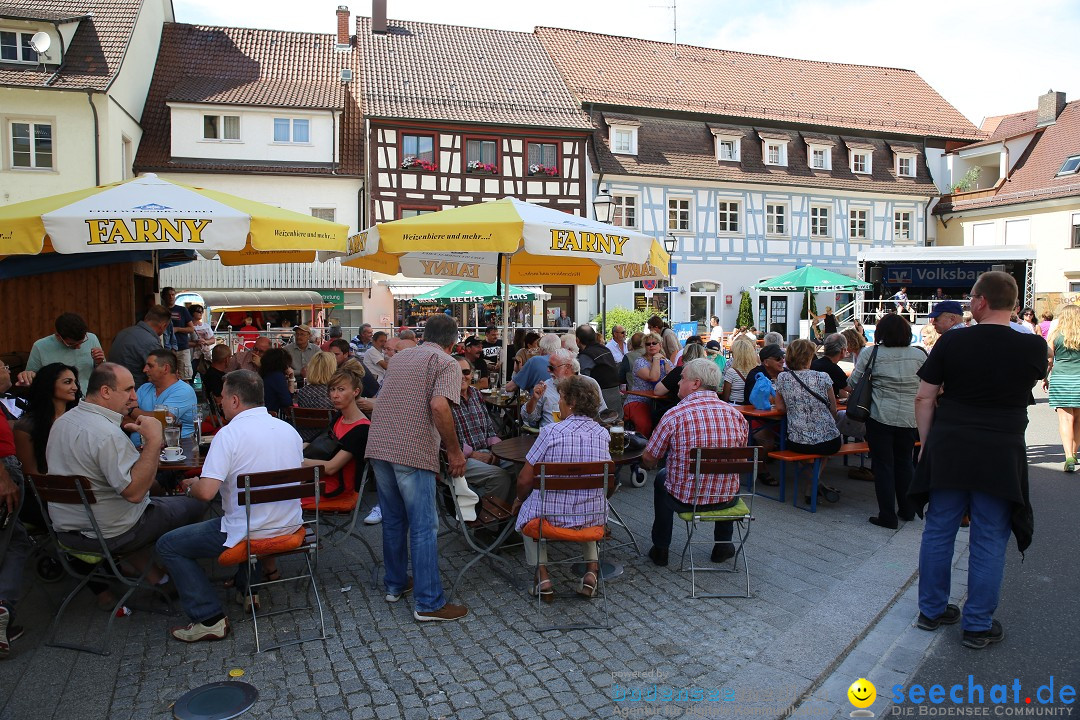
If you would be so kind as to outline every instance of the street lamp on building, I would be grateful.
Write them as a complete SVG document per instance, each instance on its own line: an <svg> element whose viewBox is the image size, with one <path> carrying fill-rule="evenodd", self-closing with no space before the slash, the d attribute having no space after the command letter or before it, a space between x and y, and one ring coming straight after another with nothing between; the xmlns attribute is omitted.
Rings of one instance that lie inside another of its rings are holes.
<svg viewBox="0 0 1080 720"><path fill-rule="evenodd" d="M613 198L604 187L598 188L598 192L593 200L594 216L597 221L604 223L611 223L614 217L614 212L615 208Z"/></svg>

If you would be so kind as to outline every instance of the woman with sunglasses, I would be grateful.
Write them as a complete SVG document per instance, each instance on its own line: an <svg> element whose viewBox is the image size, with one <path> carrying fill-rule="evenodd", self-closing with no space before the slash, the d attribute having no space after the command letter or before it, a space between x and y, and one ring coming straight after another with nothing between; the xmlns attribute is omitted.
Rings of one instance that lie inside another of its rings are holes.
<svg viewBox="0 0 1080 720"><path fill-rule="evenodd" d="M655 387L674 366L662 353L662 339L660 335L651 332L644 335L643 342L645 350L644 355L635 362L633 369L633 382L630 390L653 392ZM624 404L624 418L633 423L635 429L645 437L650 437L653 427L652 404L649 399L636 395L628 394Z"/></svg>

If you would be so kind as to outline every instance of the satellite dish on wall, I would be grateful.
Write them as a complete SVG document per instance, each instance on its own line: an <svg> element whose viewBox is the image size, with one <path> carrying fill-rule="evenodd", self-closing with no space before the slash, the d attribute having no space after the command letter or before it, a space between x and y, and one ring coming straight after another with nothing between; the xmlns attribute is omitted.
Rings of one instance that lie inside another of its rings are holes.
<svg viewBox="0 0 1080 720"><path fill-rule="evenodd" d="M43 31L41 31L34 34L30 41L31 48L38 54L45 54L51 46L51 39L48 33Z"/></svg>

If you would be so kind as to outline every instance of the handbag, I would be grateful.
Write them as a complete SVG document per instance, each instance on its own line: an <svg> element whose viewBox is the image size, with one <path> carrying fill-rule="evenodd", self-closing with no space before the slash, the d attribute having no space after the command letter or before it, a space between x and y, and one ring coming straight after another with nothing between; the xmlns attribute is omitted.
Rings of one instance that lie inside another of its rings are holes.
<svg viewBox="0 0 1080 720"><path fill-rule="evenodd" d="M869 419L872 400L872 371L879 345L875 345L866 369L865 373L853 389L848 399L847 412L847 418L857 422L864 423Z"/></svg>
<svg viewBox="0 0 1080 720"><path fill-rule="evenodd" d="M337 437L333 434L333 423L311 441L303 450L303 458L308 459L327 461L331 460L341 448L341 444Z"/></svg>

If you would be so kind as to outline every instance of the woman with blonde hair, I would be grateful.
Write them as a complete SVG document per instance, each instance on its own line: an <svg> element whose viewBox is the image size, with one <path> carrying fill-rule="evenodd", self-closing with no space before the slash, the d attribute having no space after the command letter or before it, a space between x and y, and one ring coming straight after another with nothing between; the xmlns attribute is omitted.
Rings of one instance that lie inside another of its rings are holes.
<svg viewBox="0 0 1080 720"><path fill-rule="evenodd" d="M636 360L633 369L633 381L630 390L652 392L655 387L674 366L664 355L662 349L662 336L656 333L650 332L644 336L643 343L645 349L644 355ZM648 398L637 395L627 395L624 405L624 418L633 423L635 429L646 437L650 436L653 428L652 413L652 403Z"/></svg>
<svg viewBox="0 0 1080 720"><path fill-rule="evenodd" d="M1048 338L1049 372L1043 384L1049 391L1049 405L1057 411L1060 436L1065 454L1064 472L1071 473L1077 469L1077 445L1080 440L1080 305L1066 305L1061 311L1055 326Z"/></svg>
<svg viewBox="0 0 1080 720"><path fill-rule="evenodd" d="M863 333L861 333L851 328L847 328L841 333L847 341L848 351L851 356L851 360L854 364L857 361L859 354L866 345L867 341Z"/></svg>
<svg viewBox="0 0 1080 720"><path fill-rule="evenodd" d="M933 348L940 336L939 334L932 324L927 324L920 329L921 343L928 353Z"/></svg>
<svg viewBox="0 0 1080 720"><path fill-rule="evenodd" d="M723 385L721 391L721 399L728 402L741 403L745 396L745 381L747 374L757 366L759 362L756 344L745 336L739 336L731 344L731 361L723 373Z"/></svg>

